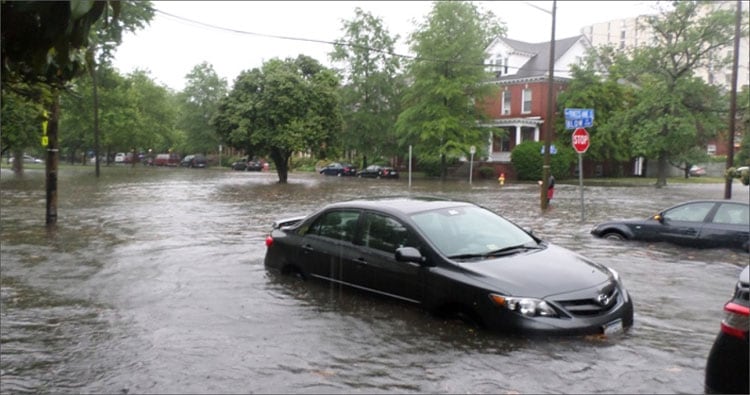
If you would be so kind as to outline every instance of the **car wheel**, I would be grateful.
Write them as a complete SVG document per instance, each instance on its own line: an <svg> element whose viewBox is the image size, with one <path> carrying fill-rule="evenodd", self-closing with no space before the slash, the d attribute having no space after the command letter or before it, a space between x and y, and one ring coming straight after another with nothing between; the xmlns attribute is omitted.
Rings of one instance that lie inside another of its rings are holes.
<svg viewBox="0 0 750 395"><path fill-rule="evenodd" d="M625 238L621 233L613 231L611 231L602 235L602 238L605 239L612 240L621 241L625 240Z"/></svg>

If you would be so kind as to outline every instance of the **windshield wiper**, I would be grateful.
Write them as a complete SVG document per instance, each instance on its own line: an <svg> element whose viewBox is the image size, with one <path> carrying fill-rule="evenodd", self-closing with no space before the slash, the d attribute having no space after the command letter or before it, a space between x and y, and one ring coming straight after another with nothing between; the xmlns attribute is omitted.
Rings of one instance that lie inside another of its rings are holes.
<svg viewBox="0 0 750 395"><path fill-rule="evenodd" d="M525 244L520 245L511 246L493 250L484 254L483 253L483 257L490 257L508 255L517 253L525 250L534 249L538 249L542 248L538 246L533 246Z"/></svg>
<svg viewBox="0 0 750 395"><path fill-rule="evenodd" d="M519 245L511 246L494 250L484 253L478 253L462 254L449 256L450 259L455 259L459 260L466 259L476 259L494 257L498 256L509 255L520 252L525 250L536 249L541 249L542 247L533 245L535 246L524 244Z"/></svg>

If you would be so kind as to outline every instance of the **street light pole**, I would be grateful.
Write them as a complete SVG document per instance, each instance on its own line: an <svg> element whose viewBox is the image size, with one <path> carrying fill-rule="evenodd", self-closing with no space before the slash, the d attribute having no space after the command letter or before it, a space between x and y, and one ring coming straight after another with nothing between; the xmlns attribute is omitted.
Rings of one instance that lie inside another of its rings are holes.
<svg viewBox="0 0 750 395"><path fill-rule="evenodd" d="M542 184L540 196L541 209L545 211L548 207L547 190L549 185L551 156L550 148L551 144L551 137L553 126L554 104L553 82L555 58L555 33L556 11L556 0L554 0L551 13L552 17L552 23L549 60L548 94L547 99L547 111L544 123L544 157L542 177Z"/></svg>
<svg viewBox="0 0 750 395"><path fill-rule="evenodd" d="M726 161L727 170L734 166L734 146L735 124L737 108L737 87L738 59L739 45L741 30L742 15L741 6L741 0L737 0L736 18L733 55L732 79L730 93L730 106L728 132L728 149ZM732 187L733 177L726 177L725 184L724 199L731 199L732 193Z"/></svg>

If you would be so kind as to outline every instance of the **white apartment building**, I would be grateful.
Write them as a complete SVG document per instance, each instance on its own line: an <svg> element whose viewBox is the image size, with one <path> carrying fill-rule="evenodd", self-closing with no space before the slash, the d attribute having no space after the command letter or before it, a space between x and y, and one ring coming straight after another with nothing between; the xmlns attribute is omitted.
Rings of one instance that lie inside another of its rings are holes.
<svg viewBox="0 0 750 395"><path fill-rule="evenodd" d="M651 38L651 32L646 23L646 15L633 18L617 19L599 23L582 28L581 33L586 36L594 47L605 45L610 45L617 49L622 50L648 44ZM746 35L741 38L739 46L738 71L737 85L739 90L744 86L750 84L750 38ZM710 84L721 85L728 89L731 85L732 65L730 63L724 66L709 67L698 70L696 74ZM708 12L717 8L732 10L736 9L736 1L724 0L709 3L704 12ZM716 59L720 59L732 53L734 43L730 43L727 47L715 55ZM742 9L745 19L750 6L750 2L742 1Z"/></svg>

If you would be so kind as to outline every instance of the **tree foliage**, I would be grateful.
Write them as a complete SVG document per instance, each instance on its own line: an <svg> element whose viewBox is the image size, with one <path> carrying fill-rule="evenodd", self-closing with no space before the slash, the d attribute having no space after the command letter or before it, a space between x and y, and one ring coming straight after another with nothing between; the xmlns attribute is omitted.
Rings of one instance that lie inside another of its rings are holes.
<svg viewBox="0 0 750 395"><path fill-rule="evenodd" d="M418 57L408 64L407 77L411 84L405 91L402 110L396 125L402 145L414 145L417 156L439 157L442 164L442 178L446 176L446 158L467 155L471 145L486 145L486 131L478 127L478 121L485 117L474 102L492 92L493 87L485 83L489 76L483 65L486 48L494 37L504 32L503 25L489 12L482 12L471 2L433 2L433 8L419 28L410 38L411 49Z"/></svg>
<svg viewBox="0 0 750 395"><path fill-rule="evenodd" d="M185 136L185 145L181 148L185 152L195 152L206 153L215 149L220 143L219 137L210 121L216 112L220 102L227 94L227 84L226 79L219 77L211 64L204 62L195 66L186 76L186 85L184 90L179 94L180 110L178 126Z"/></svg>
<svg viewBox="0 0 750 395"><path fill-rule="evenodd" d="M324 67L316 60L300 54L296 59L273 59L263 64L262 68L242 72L238 77L233 88L227 97L222 100L213 122L221 138L231 146L253 153L269 155L276 167L280 183L287 183L289 160L293 153L302 152L317 154L324 152L341 132L342 122L338 90L339 79L333 71Z"/></svg>
<svg viewBox="0 0 750 395"><path fill-rule="evenodd" d="M395 43L399 36L390 36L384 27L382 20L357 7L354 19L345 22L342 31L346 34L335 46L335 50L329 55L332 60L344 64L345 83L341 90L344 127L340 142L346 152L355 152L363 156L362 169L368 165L367 158L377 159L382 156L396 154L397 150L394 127L396 118L400 110L399 95L403 89L403 83L399 73L400 64L399 58L393 55Z"/></svg>
<svg viewBox="0 0 750 395"><path fill-rule="evenodd" d="M115 1L96 1L78 0L47 2L41 1L14 1L2 0L2 35L1 39L3 66L2 79L3 83L24 81L29 83L40 82L61 87L85 69L85 52L89 44L90 34L93 25L101 18L107 23L116 22L120 9L120 3Z"/></svg>
<svg viewBox="0 0 750 395"><path fill-rule="evenodd" d="M99 73L100 127L102 131L101 142L104 152L110 155L115 152L129 152L134 149L140 152L146 152L150 149L155 152L165 152L176 147L182 143L183 137L175 128L178 104L170 90L155 83L145 71L137 70L125 77L107 65L103 65ZM93 119L91 78L79 78L62 97L61 104L62 111L61 130L64 134L61 138L61 149L71 157L78 157L81 151L93 150Z"/></svg>
<svg viewBox="0 0 750 395"><path fill-rule="evenodd" d="M648 46L638 47L622 68L628 81L636 86L634 104L617 117L619 123L630 127L633 153L658 161L657 186L665 186L669 161L677 163L690 157L692 149L708 138L717 134L717 129L724 126L721 115L726 113L717 89L694 76L698 68L725 63L725 59L716 59L718 51L732 44L734 12L720 9L704 14L700 12L703 1L682 1L674 3L674 9L648 18L648 23L654 34L654 39Z"/></svg>

